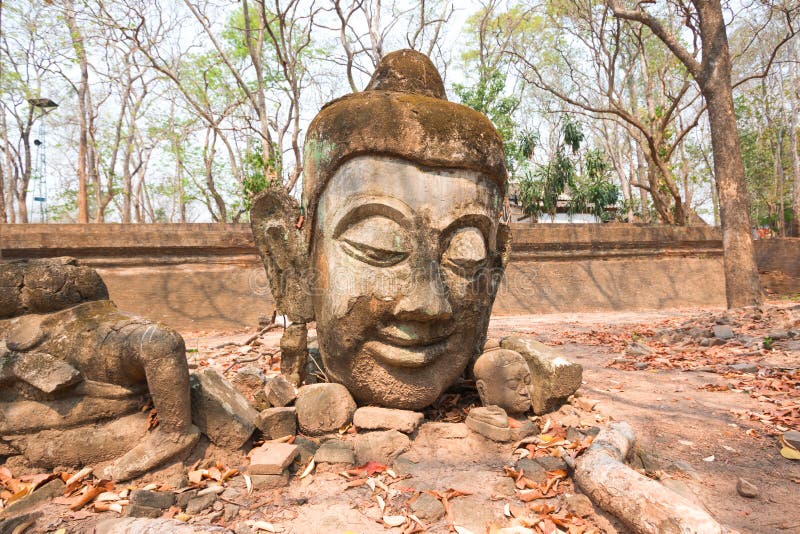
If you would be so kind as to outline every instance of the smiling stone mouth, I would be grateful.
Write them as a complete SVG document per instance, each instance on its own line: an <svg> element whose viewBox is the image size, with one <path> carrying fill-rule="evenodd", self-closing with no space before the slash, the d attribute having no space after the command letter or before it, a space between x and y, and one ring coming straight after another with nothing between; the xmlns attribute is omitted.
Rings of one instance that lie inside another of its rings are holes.
<svg viewBox="0 0 800 534"><path fill-rule="evenodd" d="M370 341L364 344L363 350L377 360L389 366L415 368L429 366L445 353L447 346L447 338L424 345L416 344L411 346L396 344L387 340L377 341Z"/></svg>

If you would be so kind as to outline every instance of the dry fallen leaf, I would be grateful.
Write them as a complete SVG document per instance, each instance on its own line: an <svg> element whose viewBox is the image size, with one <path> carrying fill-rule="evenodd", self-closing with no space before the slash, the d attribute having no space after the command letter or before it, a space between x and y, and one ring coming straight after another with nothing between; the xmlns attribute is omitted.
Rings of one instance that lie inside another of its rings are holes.
<svg viewBox="0 0 800 534"><path fill-rule="evenodd" d="M401 515L396 515L392 516L383 516L383 520L385 524L391 527L398 527L404 524L407 520L405 516Z"/></svg>

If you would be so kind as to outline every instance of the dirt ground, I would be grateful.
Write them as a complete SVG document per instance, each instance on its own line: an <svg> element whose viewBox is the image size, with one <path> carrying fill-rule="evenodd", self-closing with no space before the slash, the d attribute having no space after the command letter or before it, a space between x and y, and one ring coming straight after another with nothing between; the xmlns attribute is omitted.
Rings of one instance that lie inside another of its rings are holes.
<svg viewBox="0 0 800 534"><path fill-rule="evenodd" d="M599 426L611 421L628 421L638 437L634 467L704 507L723 525L745 533L800 533L800 462L781 457L778 437L784 430L800 430L800 339L773 339L800 311L797 304L774 302L753 316L731 316L722 310L701 310L493 317L488 338L501 338L508 335L529 335L547 344L558 346L584 367L584 382L574 403L536 422L561 428ZM381 518L407 510L409 498L428 490L442 496L450 489L463 493L449 499L451 515L425 522L429 532L452 532L450 521L477 534L487 531L487 525L506 525L524 506L502 467L516 460L512 444L496 444L467 432L461 424L446 427L464 435L448 436L436 425L424 426L393 476L383 473L374 474L390 491L373 490L364 484L350 486L338 467L320 466L307 478L294 477L287 489L247 492L242 476L231 479L217 506L189 522L222 524L241 532L250 532L254 521L265 521L280 532L352 532L413 531L413 523L390 529ZM245 345L255 330L232 332L184 332L190 366L214 366L230 377L242 366L255 364L267 371L278 369L278 360L267 354L279 345L280 331L269 332L258 342ZM69 512L63 504L51 503L45 507L45 520L36 523L39 531L91 532L98 520L116 515L112 513ZM567 479L552 506L566 508L578 524L607 531L625 531L618 522L596 510L581 514L569 499L574 490ZM245 450L230 454L207 444L196 451L186 464L207 459L229 467L243 466ZM439 420L458 421L470 403L469 395L451 396L435 413ZM182 465L175 465L130 485L167 484L186 473ZM730 325L737 338L707 346L708 330L715 324ZM759 496L751 500L738 495L736 487L739 476L758 486ZM754 363L758 373L731 370L729 363ZM706 330L706 334L684 333L692 328Z"/></svg>

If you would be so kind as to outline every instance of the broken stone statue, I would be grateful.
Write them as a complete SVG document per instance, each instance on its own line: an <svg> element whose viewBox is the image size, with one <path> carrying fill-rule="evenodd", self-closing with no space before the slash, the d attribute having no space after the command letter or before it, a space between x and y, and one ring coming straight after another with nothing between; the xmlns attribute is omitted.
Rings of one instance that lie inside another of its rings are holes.
<svg viewBox="0 0 800 534"><path fill-rule="evenodd" d="M197 441L200 432L191 424L188 371L183 338L174 331L153 322L119 311L109 299L105 284L93 269L77 265L73 258L0 262L0 457L43 468L67 466L107 464L102 475L119 481L132 478L189 450ZM158 427L149 430L148 414L141 411L149 396L157 411Z"/></svg>
<svg viewBox="0 0 800 534"><path fill-rule="evenodd" d="M531 385L531 372L524 357L517 352L510 350L497 348L486 352L479 357L474 364L473 370L476 386L483 406L498 406L508 413L516 414L528 411L531 407L530 389Z"/></svg>
<svg viewBox="0 0 800 534"><path fill-rule="evenodd" d="M407 49L385 55L365 90L327 103L309 126L304 149L305 161L302 205L280 189L269 189L255 200L251 218L256 245L264 262L278 309L300 326L287 334L281 371L298 385L308 352L303 347L305 324L316 319L319 349L328 378L345 386L359 403L417 410L430 404L462 374L484 345L491 309L507 258L510 231L498 221L507 181L502 141L486 115L447 100L441 77L428 57Z"/></svg>

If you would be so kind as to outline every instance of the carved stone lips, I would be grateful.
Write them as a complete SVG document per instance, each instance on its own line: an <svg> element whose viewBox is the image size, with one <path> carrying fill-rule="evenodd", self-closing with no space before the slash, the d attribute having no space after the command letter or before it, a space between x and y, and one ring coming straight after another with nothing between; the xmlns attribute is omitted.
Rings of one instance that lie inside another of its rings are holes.
<svg viewBox="0 0 800 534"><path fill-rule="evenodd" d="M454 331L454 324L405 322L387 325L378 331L378 339L364 344L364 349L377 360L391 366L406 367L423 367L429 365L441 356L446 350L447 341Z"/></svg>

